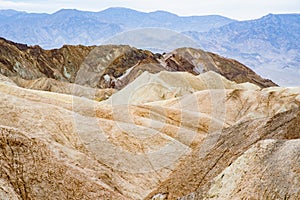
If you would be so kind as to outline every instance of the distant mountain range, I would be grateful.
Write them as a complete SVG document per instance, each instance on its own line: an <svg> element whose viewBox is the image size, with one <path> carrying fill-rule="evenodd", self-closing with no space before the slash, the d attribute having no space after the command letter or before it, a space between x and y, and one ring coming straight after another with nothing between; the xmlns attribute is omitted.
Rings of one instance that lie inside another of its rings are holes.
<svg viewBox="0 0 300 200"><path fill-rule="evenodd" d="M147 48L153 51L169 51L173 49L185 46L191 46L200 48L220 54L224 56L236 59L244 63L263 76L272 80L280 85L289 86L300 85L300 14L288 14L278 15L270 14L259 19L246 21L238 21L217 15L182 17L163 11L159 11L146 13L124 8L110 8L99 12L89 12L74 10L64 9L52 14L42 14L21 12L12 10L0 10L0 36L13 41L33 45L39 45L47 49L60 47L65 44L99 45L106 43L129 44L141 48ZM177 35L167 31L161 31L164 29L177 32ZM145 29L143 33L140 28L160 28L158 29ZM131 31L129 33L121 34L127 31ZM153 43L153 47L148 45ZM138 29L138 31L132 31Z"/></svg>
<svg viewBox="0 0 300 200"><path fill-rule="evenodd" d="M10 10L0 10L0 36L16 42L25 43L30 45L34 45L38 44L44 48L55 48L60 47L65 44L71 44L98 45L107 39L118 33L134 29L153 27L169 29L179 32L186 31L195 31L199 32L208 31L213 28L217 28L234 21L234 20L224 17L215 15L207 16L180 17L174 14L163 11L158 11L149 13L145 13L125 8L110 8L99 12L88 12L70 9L64 9L52 14L41 14L21 12Z"/></svg>
<svg viewBox="0 0 300 200"><path fill-rule="evenodd" d="M185 33L197 41L201 48L210 51L218 53L222 55L236 59L251 67L257 72L263 76L271 79L281 85L300 85L300 14L280 14L278 15L271 14L256 20L233 22L218 28L214 28L207 32L195 32L191 31Z"/></svg>

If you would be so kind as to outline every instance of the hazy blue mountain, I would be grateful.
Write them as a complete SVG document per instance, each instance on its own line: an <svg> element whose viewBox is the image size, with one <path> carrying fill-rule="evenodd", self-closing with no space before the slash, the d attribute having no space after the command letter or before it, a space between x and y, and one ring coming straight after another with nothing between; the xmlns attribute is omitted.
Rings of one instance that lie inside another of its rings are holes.
<svg viewBox="0 0 300 200"><path fill-rule="evenodd" d="M102 22L89 16L90 12L83 12L75 10L61 10L53 14L20 13L19 12L13 15L8 16L5 20L1 20L0 25L0 36L14 41L24 43L31 45L35 45L37 44L45 48L54 48L62 46L64 44L98 44L104 40L104 38L108 38L122 30L120 26L116 24Z"/></svg>
<svg viewBox="0 0 300 200"><path fill-rule="evenodd" d="M5 10L0 10L0 16L3 17L3 16L8 17L18 14L24 13L26 12L22 12L11 9L7 9Z"/></svg>
<svg viewBox="0 0 300 200"><path fill-rule="evenodd" d="M208 31L212 28L219 27L234 21L234 20L220 16L206 16L180 17L174 14L162 11L147 13L140 12L125 8L110 8L99 12L89 12L70 9L64 9L52 14L41 14L21 12L10 10L0 10L0 36L16 42L25 43L31 45L38 44L45 48L54 48L62 46L64 44L79 44L90 45L99 44L118 33L134 29L148 27L157 27L169 29L180 32L185 31Z"/></svg>
<svg viewBox="0 0 300 200"><path fill-rule="evenodd" d="M222 16L215 15L201 16L181 17L177 15L164 11L158 11L146 13L124 8L110 8L96 14L97 19L104 20L109 23L114 23L118 24L123 25L124 29L131 29L147 27L147 28L151 27L164 28L180 32L185 31L197 31L201 32L210 30L212 28L216 28L224 25L234 21L236 21Z"/></svg>
<svg viewBox="0 0 300 200"><path fill-rule="evenodd" d="M256 20L233 22L224 26L202 33L190 31L185 33L190 36L199 43L200 47L206 50L218 53L222 55L236 59L249 66L257 72L265 77L270 78L277 83L281 85L300 85L300 14L270 14L268 15Z"/></svg>

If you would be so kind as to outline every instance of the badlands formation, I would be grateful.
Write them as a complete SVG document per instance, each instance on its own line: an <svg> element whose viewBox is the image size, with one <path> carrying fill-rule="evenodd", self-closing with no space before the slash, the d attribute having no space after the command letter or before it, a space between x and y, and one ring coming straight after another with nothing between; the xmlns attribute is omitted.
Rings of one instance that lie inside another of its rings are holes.
<svg viewBox="0 0 300 200"><path fill-rule="evenodd" d="M0 199L151 199L155 200L172 199L300 199L300 87L290 88L279 87L271 81L262 78L245 66L233 60L200 50L185 48L161 55L127 46L103 46L97 47L65 46L60 49L44 50L37 46L31 47L0 39L0 164Z"/></svg>

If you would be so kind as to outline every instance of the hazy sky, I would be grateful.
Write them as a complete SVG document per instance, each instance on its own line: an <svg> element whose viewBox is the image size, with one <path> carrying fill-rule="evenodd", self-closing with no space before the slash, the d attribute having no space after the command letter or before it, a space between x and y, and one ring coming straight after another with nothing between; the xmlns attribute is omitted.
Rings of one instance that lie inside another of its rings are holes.
<svg viewBox="0 0 300 200"><path fill-rule="evenodd" d="M109 7L125 7L148 12L158 10L164 10L175 13L179 15L198 15L217 14L237 19L250 19L257 18L270 13L300 13L300 0L249 0L245 1L241 0L183 0L179 1L171 0L108 0L105 1L101 0L51 0L46 1L34 0L0 0L0 9L13 9L34 12L46 12L51 13L63 8L75 8L81 10L99 11Z"/></svg>

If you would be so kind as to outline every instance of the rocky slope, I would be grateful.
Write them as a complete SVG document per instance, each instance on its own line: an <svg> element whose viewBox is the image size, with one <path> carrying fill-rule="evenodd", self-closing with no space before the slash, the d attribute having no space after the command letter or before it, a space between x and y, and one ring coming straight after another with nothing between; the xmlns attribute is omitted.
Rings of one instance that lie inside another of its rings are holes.
<svg viewBox="0 0 300 200"><path fill-rule="evenodd" d="M262 87L276 86L272 81L264 79L257 75L251 70L237 61L224 58L214 54L191 48L181 48L167 54L154 54L150 51L137 49L133 47L123 45L119 46L114 45L94 46L65 46L59 49L45 50L37 46L29 46L12 42L4 39L0 39L0 73L12 79L20 86L33 88L44 87L41 82L46 81L48 85L54 85L52 89L44 88L47 90L59 92L59 90L53 88L58 87L54 80L63 81L65 86L69 83L90 87L103 89L110 88L121 89L140 75L145 71L152 73L156 73L162 71L186 71L196 75L208 71L214 71L233 81L240 83L245 82L250 82Z"/></svg>
<svg viewBox="0 0 300 200"><path fill-rule="evenodd" d="M300 88L267 87L275 85L270 81L265 80L238 62L196 49L179 49L164 55L160 55L126 46L101 46L92 50L82 46L66 46L60 49L46 51L37 47L29 47L2 40L1 46L0 107L0 199L171 199L295 199L300 199L300 148ZM67 68L70 76L65 76L64 65L68 63L68 59L74 63ZM54 78L45 73L44 67L53 71ZM15 61L21 62L17 68L12 65ZM40 52L33 54L35 48Z"/></svg>
<svg viewBox="0 0 300 200"><path fill-rule="evenodd" d="M191 88L189 93L182 93L164 100L158 99L123 104L103 103L75 96L21 88L3 81L0 85L1 100L0 121L1 166L0 177L0 197L12 199L88 199L92 198L105 199L154 199L158 197L169 199L186 198L191 195L199 198L245 198L263 192L266 199L270 197L297 199L299 195L299 182L300 178L299 167L299 121L300 89L270 88L262 90L251 84L241 87L217 75L208 74L207 76L213 84L207 83L205 88ZM172 72L164 72L177 77L176 80L188 74ZM172 85L172 79L168 79L170 85ZM153 93L144 89L144 93ZM173 80L173 85L177 83Z"/></svg>
<svg viewBox="0 0 300 200"><path fill-rule="evenodd" d="M192 94L197 91L209 89L254 89L252 90L261 89L258 86L250 83L245 83L237 84L234 82L230 81L218 74L212 71L207 72L196 76L190 73L184 72L180 72L172 73L163 71L156 74L152 74L148 72L145 72L141 75L134 81L128 85L120 91L112 95L105 103L113 103L114 105L131 104L139 104L170 99L183 96L183 95Z"/></svg>
<svg viewBox="0 0 300 200"><path fill-rule="evenodd" d="M156 194L167 194L169 199L175 199L179 197L183 199L188 199L193 197L197 199L241 199L245 198L280 199L298 199L300 194L298 182L300 176L298 164L299 164L299 142L299 132L300 128L299 123L299 89L293 90L276 88L268 90L263 90L259 92L235 90L226 95L227 100L225 104L226 113L222 120L232 125L220 131L217 131L212 134L207 135L206 142L196 147L193 151L174 171L167 180L162 183L158 189L149 196ZM296 101L284 105L279 102L285 99L295 99ZM236 121L233 124L229 116L232 113ZM232 103L229 101L240 102L240 104ZM262 114L265 110L269 114ZM234 108L230 106L241 106ZM171 106L173 103L166 103ZM286 144L295 144L290 146Z"/></svg>

